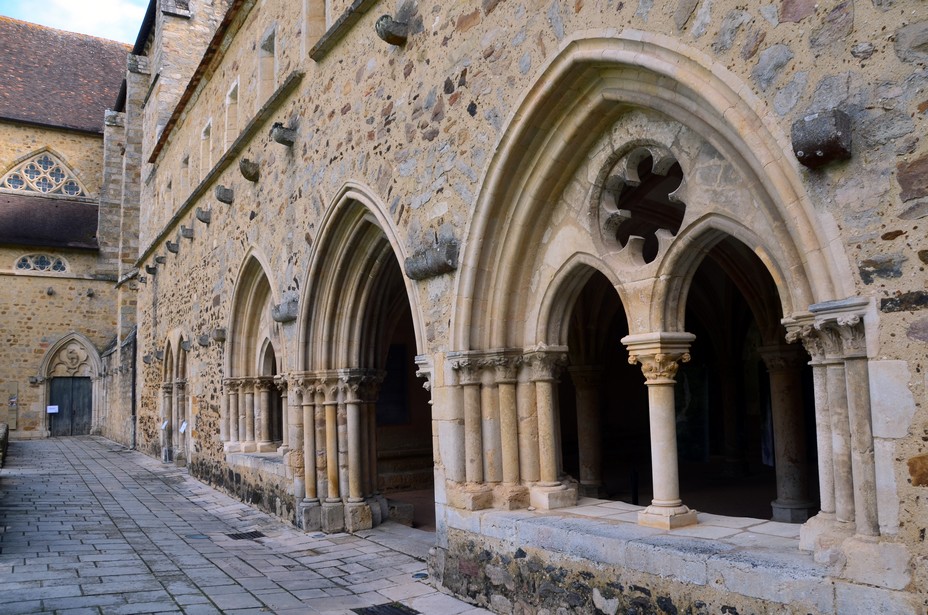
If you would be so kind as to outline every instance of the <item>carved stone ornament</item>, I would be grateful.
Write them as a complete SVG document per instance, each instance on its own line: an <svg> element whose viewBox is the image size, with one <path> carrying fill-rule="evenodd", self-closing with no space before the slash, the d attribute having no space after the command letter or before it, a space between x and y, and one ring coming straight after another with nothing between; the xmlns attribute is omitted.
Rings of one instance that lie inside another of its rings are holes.
<svg viewBox="0 0 928 615"><path fill-rule="evenodd" d="M74 341L67 344L58 351L50 363L49 377L89 377L93 375L88 352L81 343Z"/></svg>
<svg viewBox="0 0 928 615"><path fill-rule="evenodd" d="M239 162L239 170L245 179L251 182L257 182L260 176L260 168L257 162L250 160L246 158L242 158Z"/></svg>
<svg viewBox="0 0 928 615"><path fill-rule="evenodd" d="M217 200L223 203L228 204L232 204L234 200L234 191L232 188L221 185L217 185L215 189L215 196Z"/></svg>
<svg viewBox="0 0 928 615"><path fill-rule="evenodd" d="M298 316L298 300L294 298L277 305L273 305L271 308L271 316L274 321L280 323L287 323L295 321Z"/></svg>
<svg viewBox="0 0 928 615"><path fill-rule="evenodd" d="M179 244L176 242L168 240L166 243L166 249L170 252L176 254L179 252Z"/></svg>
<svg viewBox="0 0 928 615"><path fill-rule="evenodd" d="M841 316L837 318L838 331L841 338L843 351L846 358L857 358L866 357L866 338L863 320L859 315L850 315L848 316Z"/></svg>
<svg viewBox="0 0 928 615"><path fill-rule="evenodd" d="M630 364L641 363L641 367L647 383L652 384L673 382L679 367L679 363L684 363L689 362L691 357L689 353L673 354L660 353L646 356L630 354L628 359Z"/></svg>
<svg viewBox="0 0 928 615"><path fill-rule="evenodd" d="M194 236L193 229L185 226L181 224L180 233L180 237L188 239L193 239Z"/></svg>
<svg viewBox="0 0 928 615"><path fill-rule="evenodd" d="M204 210L199 207L195 209L195 215L196 219L205 224L209 225L211 221L211 212L207 210Z"/></svg>
<svg viewBox="0 0 928 615"><path fill-rule="evenodd" d="M270 131L270 136L273 141L291 148L295 142L297 135L297 131L294 129L284 127L282 123L276 121L273 125Z"/></svg>
<svg viewBox="0 0 928 615"><path fill-rule="evenodd" d="M402 46L406 43L408 36L408 24L397 21L390 15L385 14L378 18L375 24L375 30L379 38L392 45Z"/></svg>

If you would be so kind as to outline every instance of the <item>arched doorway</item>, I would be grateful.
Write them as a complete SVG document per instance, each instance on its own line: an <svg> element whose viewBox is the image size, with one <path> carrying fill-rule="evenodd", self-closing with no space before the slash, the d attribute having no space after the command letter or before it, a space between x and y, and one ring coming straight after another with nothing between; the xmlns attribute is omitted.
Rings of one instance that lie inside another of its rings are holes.
<svg viewBox="0 0 928 615"><path fill-rule="evenodd" d="M401 261L388 222L362 193L349 187L323 226L310 271L304 315L303 347L305 351L302 390L303 445L304 449L304 528L320 527L326 531L358 531L392 518L410 525L434 527L433 463L429 397L417 378L415 358L419 348L418 312L400 265Z"/></svg>
<svg viewBox="0 0 928 615"><path fill-rule="evenodd" d="M101 366L100 357L91 343L78 333L72 333L61 338L46 354L40 372L47 383L45 403L49 436L89 435L94 428L95 402L99 394L99 377Z"/></svg>

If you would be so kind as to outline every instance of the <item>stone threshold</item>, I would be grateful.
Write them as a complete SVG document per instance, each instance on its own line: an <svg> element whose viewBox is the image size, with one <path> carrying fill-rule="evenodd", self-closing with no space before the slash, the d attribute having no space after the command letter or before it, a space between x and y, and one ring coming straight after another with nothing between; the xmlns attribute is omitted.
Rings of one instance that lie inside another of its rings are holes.
<svg viewBox="0 0 928 615"><path fill-rule="evenodd" d="M449 528L495 539L512 545L512 549L535 548L556 556L586 560L593 563L657 576L678 583L705 587L787 606L801 605L815 613L841 613L844 604L890 605L893 613L914 613L911 594L851 582L841 578L839 564L816 563L812 554L799 550L799 524L699 513L697 525L668 530L637 525L637 513L644 508L621 502L581 498L577 506L549 511L505 511L497 510L465 511L438 504L438 512Z"/></svg>

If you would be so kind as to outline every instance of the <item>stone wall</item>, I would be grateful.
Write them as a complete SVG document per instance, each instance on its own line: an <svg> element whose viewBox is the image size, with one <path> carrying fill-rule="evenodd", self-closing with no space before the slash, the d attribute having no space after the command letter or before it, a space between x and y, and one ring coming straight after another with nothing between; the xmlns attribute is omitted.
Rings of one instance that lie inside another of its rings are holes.
<svg viewBox="0 0 928 615"><path fill-rule="evenodd" d="M578 170L603 152L579 150L554 162L506 150L509 136L522 129L526 150L543 151L530 136L555 141L571 128L569 117L558 127L521 115L544 97L584 100L584 91L554 91L549 74L565 54L602 40L647 41L688 58L686 87L703 96L691 103L748 108L778 148L775 158L738 176L731 184L773 192L789 182L777 169L786 168L801 193L784 207L809 207L816 227L800 231L822 250L799 259L822 258L836 274L830 299L861 295L876 306L867 316L872 387L888 420L874 424L880 499L900 504L879 509L885 538L908 546L913 557L910 589L928 587L921 485L910 476L906 460L924 454L928 417L922 402L926 395L926 236L922 229L926 196L926 105L923 43L928 24L900 17L924 12L919 2L810 2L790 0L747 7L730 0L544 3L531 2L409 3L404 8L411 31L405 47L390 46L374 35L375 18L400 7L380 5L346 30L331 33L331 49L315 61L307 59L301 19L289 1L269 0L239 13L231 37L188 103L153 166L143 172L139 307L139 356L151 359L139 365L139 448L158 454L161 367L156 356L175 332L194 342L188 357L188 392L198 408L191 471L263 507L278 508L262 491L260 475L235 474L223 453L219 424L227 346L214 333L233 330L233 296L243 263L252 254L262 262L276 305L289 295L304 301L323 251L341 249L323 241L345 193L366 195L365 203L389 237L398 262L440 242L458 241L465 256L485 239L467 235L475 215L505 191L531 184L534 198L555 207L569 201L537 236L554 246L558 232L570 228L577 245L588 237L585 187L597 183L595 176L576 182L570 173L536 180L531 168ZM406 282L419 335L417 352L434 359L437 382L444 386L445 356L468 331L477 337L498 318L512 326L502 333L516 339L528 326L520 309L474 324L459 310L474 298L458 296L467 279L483 273L468 269ZM851 158L816 170L801 166L791 148L792 125L810 115L837 109L849 115L852 128ZM433 436L439 503L448 467L460 421L447 411L456 392L434 387ZM272 325L283 346L277 350L282 373L298 373L315 349L302 346L314 315L302 312L297 321ZM649 604L695 605L697 599L708 605L764 610L764 601L730 604L712 589L689 601L678 587L664 595L653 589ZM160 122L176 99L156 88L146 108L143 160L151 154ZM274 30L277 92L265 97L259 87L260 42ZM641 84L619 94L638 104L659 89L643 74ZM725 84L738 100L716 101L716 92L699 90L710 77ZM234 138L225 136L230 91L238 83ZM292 147L269 136L276 121L296 132ZM460 535L451 546L455 558L481 560ZM758 125L724 127L749 146ZM524 284L527 296L543 293L542 268ZM513 171L513 185L486 184L499 168ZM244 159L258 164L258 181L244 177L238 164ZM489 558L498 566L507 549L488 542ZM449 579L448 584L461 593L473 592L467 581ZM731 144L721 137L711 145L726 153ZM509 218L491 219L490 228L505 227ZM652 588L654 579L641 577L634 584ZM557 563L574 580L573 563ZM781 220L771 226L777 232L795 220ZM590 605L588 591L572 609ZM742 204L744 216L754 216L754 205ZM495 288L496 294L517 293L518 288ZM611 148L611 132L597 142ZM603 53L603 66L620 60ZM557 117L558 106L551 102L548 117ZM693 119L692 131L709 130ZM232 189L217 200L217 187Z"/></svg>

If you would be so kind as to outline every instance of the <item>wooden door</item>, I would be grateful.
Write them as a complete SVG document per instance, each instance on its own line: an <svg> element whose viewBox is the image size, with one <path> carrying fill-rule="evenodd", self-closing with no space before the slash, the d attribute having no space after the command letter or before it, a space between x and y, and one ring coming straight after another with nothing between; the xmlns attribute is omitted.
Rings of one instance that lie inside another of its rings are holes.
<svg viewBox="0 0 928 615"><path fill-rule="evenodd" d="M92 408L92 394L91 379L87 377L56 377L51 379L50 384L49 405L58 407L58 412L49 414L49 428L51 436L86 435L90 433Z"/></svg>

